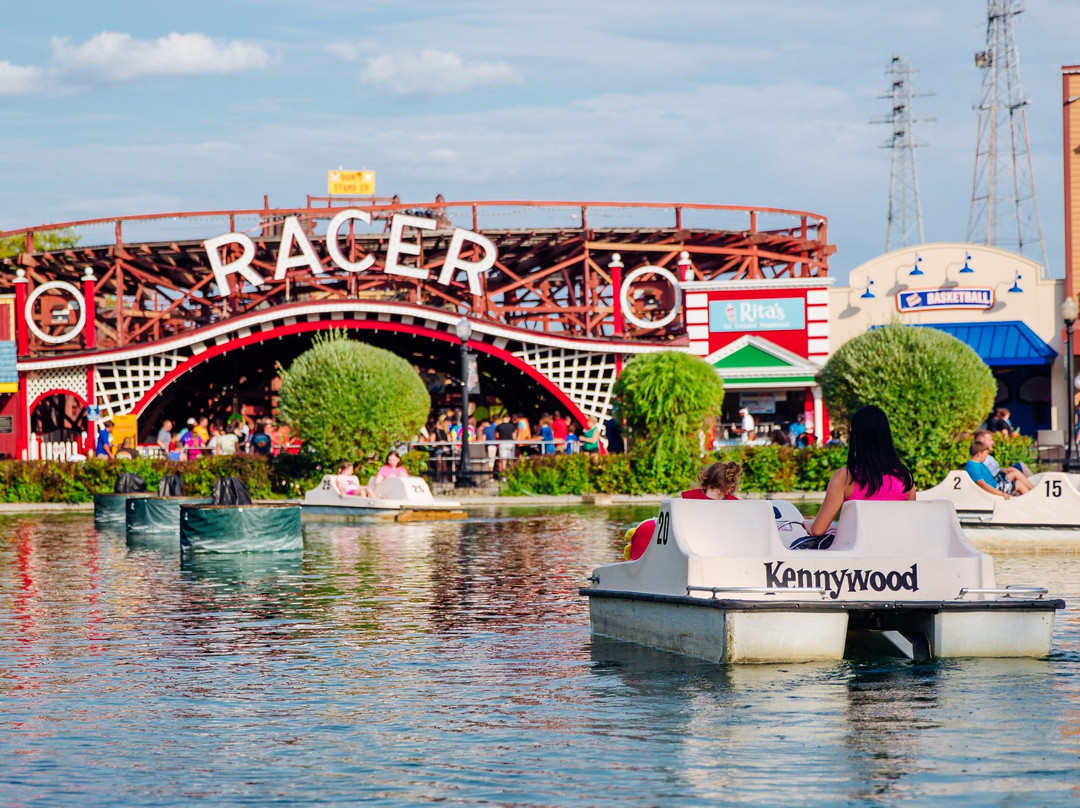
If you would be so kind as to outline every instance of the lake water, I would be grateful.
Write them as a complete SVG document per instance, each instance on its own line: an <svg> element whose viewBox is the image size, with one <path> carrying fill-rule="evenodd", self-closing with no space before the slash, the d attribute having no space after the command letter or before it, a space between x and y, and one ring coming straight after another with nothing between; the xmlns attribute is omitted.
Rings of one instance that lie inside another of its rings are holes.
<svg viewBox="0 0 1080 808"><path fill-rule="evenodd" d="M620 556L624 526L656 511L652 509L490 509L464 523L306 524L303 555L206 557L182 564L174 539L128 546L123 536L95 531L90 515L0 517L0 801L11 806L90 805L414 805L438 801L454 805L606 806L697 805L971 805L1044 806L1080 803L1080 556L999 556L998 583L1044 584L1070 604L1057 618L1054 652L1045 660L969 660L922 664L888 661L816 665L718 666L590 637L587 602L576 593L593 566Z"/></svg>

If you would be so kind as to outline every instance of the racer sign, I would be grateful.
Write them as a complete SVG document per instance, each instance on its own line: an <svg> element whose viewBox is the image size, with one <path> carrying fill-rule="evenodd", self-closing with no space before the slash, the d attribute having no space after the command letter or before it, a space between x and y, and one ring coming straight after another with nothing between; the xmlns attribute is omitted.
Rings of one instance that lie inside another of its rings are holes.
<svg viewBox="0 0 1080 808"><path fill-rule="evenodd" d="M229 275L237 275L256 288L269 281L251 266L256 255L256 244L247 234L232 232L203 241L220 297L230 293ZM438 279L439 284L451 284L457 271L465 272L471 295L483 294L479 276L492 267L497 259L497 249L493 242L479 233L455 228ZM420 255L420 246L415 239L406 240L402 237L407 227L416 230L436 230L439 224L435 219L411 215L395 214L392 218L388 244L382 271L389 275L426 279L431 275L427 268L404 263L401 257ZM272 280L282 281L292 269L301 267L318 275L326 271L297 217L291 216L284 220L279 251ZM339 211L329 222L325 243L326 252L335 268L347 273L359 273L372 269L377 259L370 253L358 261L350 261L343 252L339 243L340 231L351 219L371 224L370 212L352 208ZM467 243L482 249L482 257L476 261L463 260L461 255ZM221 249L235 244L241 246L241 255L226 261Z"/></svg>

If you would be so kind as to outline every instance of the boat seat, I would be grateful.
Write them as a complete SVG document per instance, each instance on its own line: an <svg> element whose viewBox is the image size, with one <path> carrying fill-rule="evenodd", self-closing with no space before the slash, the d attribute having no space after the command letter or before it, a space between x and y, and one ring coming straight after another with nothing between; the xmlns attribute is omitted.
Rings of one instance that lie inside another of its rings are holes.
<svg viewBox="0 0 1080 808"><path fill-rule="evenodd" d="M944 500L952 502L957 511L992 511L1001 498L979 487L964 469L949 471L941 483L926 490L917 492L916 497L917 501L927 501Z"/></svg>
<svg viewBox="0 0 1080 808"><path fill-rule="evenodd" d="M1028 493L1005 500L1000 498L994 509L991 523L1073 525L1080 524L1080 493L1072 479L1075 475L1058 472L1046 472L1031 478L1035 486Z"/></svg>
<svg viewBox="0 0 1080 808"><path fill-rule="evenodd" d="M945 500L908 502L868 501L848 501L842 507L834 542L827 552L870 557L913 557L924 559L975 556L980 554L967 540L960 528L953 505Z"/></svg>

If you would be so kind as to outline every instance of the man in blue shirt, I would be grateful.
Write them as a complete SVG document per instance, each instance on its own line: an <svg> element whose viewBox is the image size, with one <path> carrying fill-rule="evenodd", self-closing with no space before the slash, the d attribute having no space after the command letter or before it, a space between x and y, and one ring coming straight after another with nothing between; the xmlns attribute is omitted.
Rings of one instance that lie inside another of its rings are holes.
<svg viewBox="0 0 1080 808"><path fill-rule="evenodd" d="M105 457L112 458L114 455L111 432L112 424L112 420L107 420L102 423L97 435L95 454L99 457Z"/></svg>
<svg viewBox="0 0 1080 808"><path fill-rule="evenodd" d="M970 459L964 468L979 487L995 495L1010 499L1010 495L998 489L996 479L984 462L990 453L989 447L982 440L974 440L969 451Z"/></svg>

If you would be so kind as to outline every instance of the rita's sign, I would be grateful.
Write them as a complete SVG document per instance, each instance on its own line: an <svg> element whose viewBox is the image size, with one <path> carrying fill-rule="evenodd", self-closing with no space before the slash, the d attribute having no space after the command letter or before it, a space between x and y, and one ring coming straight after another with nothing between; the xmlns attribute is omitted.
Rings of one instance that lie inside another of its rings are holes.
<svg viewBox="0 0 1080 808"><path fill-rule="evenodd" d="M492 241L479 233L455 228L437 280L442 284L451 284L457 271L465 272L471 294L482 295L480 275L492 267L497 259L497 249ZM204 240L209 263L214 273L219 295L230 294L229 275L238 275L255 287L269 282L252 267L256 254L256 245L248 235L234 232ZM392 216L389 239L383 269L386 274L426 280L431 273L426 268L401 262L404 256L419 256L421 245L414 240L403 240L404 229L435 230L439 223L434 219L410 215L396 214ZM284 220L279 251L272 280L282 281L292 268L304 267L314 273L322 273L326 271L297 217L291 216ZM345 209L336 214L329 222L325 239L326 251L334 266L345 273L359 273L370 269L375 263L375 255L368 254L358 261L352 261L343 253L339 241L341 229L353 219L371 225L370 213L357 209ZM466 244L481 248L482 257L477 261L464 260L461 256ZM233 244L241 246L241 255L231 260L223 260L222 248Z"/></svg>
<svg viewBox="0 0 1080 808"><path fill-rule="evenodd" d="M793 298L712 300L709 304L709 332L750 332L780 330L799 330L805 328L805 303L803 297Z"/></svg>
<svg viewBox="0 0 1080 808"><path fill-rule="evenodd" d="M918 289L899 292L896 296L896 304L899 312L904 313L926 310L957 309L978 309L983 310L992 308L995 302L994 289L987 287L967 288Z"/></svg>

